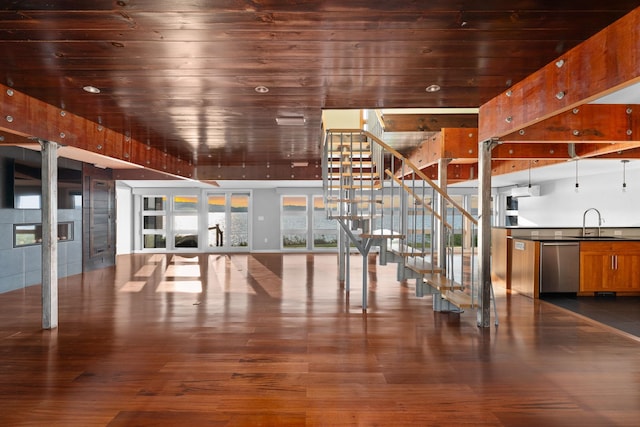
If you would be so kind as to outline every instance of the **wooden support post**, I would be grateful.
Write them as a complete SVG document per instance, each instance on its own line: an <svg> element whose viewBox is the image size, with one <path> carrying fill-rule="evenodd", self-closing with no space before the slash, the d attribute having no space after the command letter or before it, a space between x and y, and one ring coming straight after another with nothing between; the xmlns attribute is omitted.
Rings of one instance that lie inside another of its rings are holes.
<svg viewBox="0 0 640 427"><path fill-rule="evenodd" d="M57 168L57 157L58 143L40 140L42 160L42 276L42 329L55 329L58 325L58 270L57 265L58 242L57 229L58 225L57 210L57 183L58 179Z"/></svg>
<svg viewBox="0 0 640 427"><path fill-rule="evenodd" d="M490 327L491 285L490 257L491 237L491 151L496 144L495 140L479 141L479 209L478 242L479 252L478 256L479 268L479 282L480 290L479 301L480 307L477 311L477 323L478 327Z"/></svg>

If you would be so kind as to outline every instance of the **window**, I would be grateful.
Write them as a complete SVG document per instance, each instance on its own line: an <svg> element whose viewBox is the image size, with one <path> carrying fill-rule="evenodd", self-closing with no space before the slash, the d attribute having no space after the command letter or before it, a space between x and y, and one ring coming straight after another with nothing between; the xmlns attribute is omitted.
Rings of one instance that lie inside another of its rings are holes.
<svg viewBox="0 0 640 427"><path fill-rule="evenodd" d="M226 194L217 194L208 196L208 247L220 247L224 246L224 234L226 230Z"/></svg>
<svg viewBox="0 0 640 427"><path fill-rule="evenodd" d="M307 249L307 196L282 196L281 203L281 243L283 249Z"/></svg>
<svg viewBox="0 0 640 427"><path fill-rule="evenodd" d="M175 248L198 248L198 196L183 196L179 195L173 197L173 243Z"/></svg>
<svg viewBox="0 0 640 427"><path fill-rule="evenodd" d="M326 212L323 197L321 196L313 196L313 249L330 248L337 248L338 240L337 224L336 220L326 218Z"/></svg>
<svg viewBox="0 0 640 427"><path fill-rule="evenodd" d="M231 203L230 209L231 225L230 243L232 247L247 247L249 238L248 234L249 224L249 193L238 194L234 193L230 195Z"/></svg>
<svg viewBox="0 0 640 427"><path fill-rule="evenodd" d="M143 249L166 248L166 196L145 196L143 199Z"/></svg>
<svg viewBox="0 0 640 427"><path fill-rule="evenodd" d="M14 247L26 246L40 244L42 243L42 225L39 223L34 223L30 224L14 224ZM63 223L58 223L58 241L70 241L74 239L73 234L73 222L65 222Z"/></svg>

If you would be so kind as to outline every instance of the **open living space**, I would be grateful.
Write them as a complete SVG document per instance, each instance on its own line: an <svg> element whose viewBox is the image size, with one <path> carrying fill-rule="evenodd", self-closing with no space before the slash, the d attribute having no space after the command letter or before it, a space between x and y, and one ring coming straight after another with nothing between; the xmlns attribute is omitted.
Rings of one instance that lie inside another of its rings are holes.
<svg viewBox="0 0 640 427"><path fill-rule="evenodd" d="M37 1L0 6L0 231L0 421L4 425L116 426L181 424L238 426L461 425L633 426L640 415L640 225L636 213L640 208L640 9L635 1L620 0L551 5L488 0L482 4L438 2L199 2L134 0L85 2L71 0L57 3Z"/></svg>

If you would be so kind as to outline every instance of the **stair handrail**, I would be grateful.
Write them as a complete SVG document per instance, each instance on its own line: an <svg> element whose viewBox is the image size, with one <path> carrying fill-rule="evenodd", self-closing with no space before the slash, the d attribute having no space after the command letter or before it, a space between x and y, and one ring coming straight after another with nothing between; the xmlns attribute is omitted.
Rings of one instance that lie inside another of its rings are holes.
<svg viewBox="0 0 640 427"><path fill-rule="evenodd" d="M478 221L462 207L458 204L437 184L433 180L428 177L416 166L399 152L391 147L379 138L370 132L359 129L328 129L327 133L360 133L373 140L396 158L402 161L403 165L407 166L418 176L425 181L442 197L460 212L475 225L478 225Z"/></svg>

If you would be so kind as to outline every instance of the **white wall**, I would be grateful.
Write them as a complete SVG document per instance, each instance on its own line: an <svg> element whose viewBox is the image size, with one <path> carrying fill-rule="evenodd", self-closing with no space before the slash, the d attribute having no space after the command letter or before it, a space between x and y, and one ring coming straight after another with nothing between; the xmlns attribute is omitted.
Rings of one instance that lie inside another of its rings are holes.
<svg viewBox="0 0 640 427"><path fill-rule="evenodd" d="M133 228L132 217L133 213L132 196L132 189L129 187L123 184L116 183L116 255L127 254L132 253L133 243L132 239L133 235Z"/></svg>
<svg viewBox="0 0 640 427"><path fill-rule="evenodd" d="M541 195L537 197L519 198L518 203L518 225L522 227L536 226L545 227L581 227L585 210L592 207L599 210L604 220L603 227L640 227L640 172L635 170L627 172L626 180L627 184L627 191L622 193L622 172L616 173L579 177L579 191L575 193L575 178L564 179L545 183L541 183ZM597 216L591 212L587 217L587 226L593 226L597 224Z"/></svg>

